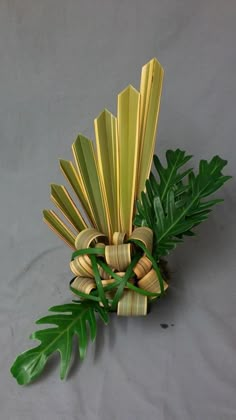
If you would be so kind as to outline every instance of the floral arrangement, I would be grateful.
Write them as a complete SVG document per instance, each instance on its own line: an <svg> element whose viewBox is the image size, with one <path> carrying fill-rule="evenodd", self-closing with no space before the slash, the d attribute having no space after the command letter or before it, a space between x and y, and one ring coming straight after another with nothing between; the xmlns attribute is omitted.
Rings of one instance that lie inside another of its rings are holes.
<svg viewBox="0 0 236 420"><path fill-rule="evenodd" d="M75 298L69 303L51 307L48 315L38 320L36 324L48 324L53 326L39 330L32 334L30 338L41 341L39 345L19 355L11 368L11 372L19 384L28 384L41 374L50 355L58 351L60 355L60 376L63 380L69 371L72 352L72 340L74 336L78 337L80 359L85 357L88 341L88 329L92 342L96 337L98 316L108 325L110 311L120 316L146 316L152 304L158 303L159 298L164 297L168 287L168 273L164 259L187 236L195 235L194 228L207 218L213 206L224 200L207 198L224 184L231 177L221 174L227 162L216 155L209 161L201 160L197 172L191 168L183 169L192 157L181 150L167 150L165 167L157 155L153 156L164 72L159 62L154 58L142 68L139 91L130 85L118 95L117 118L105 109L94 121L96 144L82 135L78 136L72 147L75 163L60 159L60 167L73 192L74 199L64 186L51 184L51 199L63 216L64 220L52 210L43 210L44 220L53 231L73 250L70 267L74 276L68 285Z"/></svg>

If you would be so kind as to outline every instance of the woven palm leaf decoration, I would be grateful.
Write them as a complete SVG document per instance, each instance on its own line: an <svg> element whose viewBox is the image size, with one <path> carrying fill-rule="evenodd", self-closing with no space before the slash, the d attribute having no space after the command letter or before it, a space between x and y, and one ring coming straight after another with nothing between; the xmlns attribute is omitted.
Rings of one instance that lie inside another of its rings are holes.
<svg viewBox="0 0 236 420"><path fill-rule="evenodd" d="M11 372L19 384L28 384L41 374L50 355L57 351L60 353L60 377L65 378L69 370L72 351L72 340L74 336L78 337L80 359L85 357L89 331L91 340L95 339L97 332L97 317L101 318L106 325L109 321L109 313L113 312L120 316L146 316L151 305L166 294L168 280L163 259L183 240L185 235L194 235L193 229L208 217L214 205L223 200L206 198L220 188L231 177L221 174L227 162L216 155L209 161L201 160L198 171L183 167L192 158L180 149L166 151L166 165L162 164L158 156L153 157L164 71L159 62L154 58L142 68L139 91L130 85L118 95L117 116L105 109L94 121L96 143L80 134L72 145L73 161L60 160L60 166L71 192L61 185L51 184L51 198L58 210L58 214L52 210L43 210L44 220L48 225L72 250L70 265L73 277L69 284L73 297L71 303L50 307L48 315L38 320L37 324L53 325L34 332L30 338L41 341L39 345L19 355L11 368Z"/></svg>

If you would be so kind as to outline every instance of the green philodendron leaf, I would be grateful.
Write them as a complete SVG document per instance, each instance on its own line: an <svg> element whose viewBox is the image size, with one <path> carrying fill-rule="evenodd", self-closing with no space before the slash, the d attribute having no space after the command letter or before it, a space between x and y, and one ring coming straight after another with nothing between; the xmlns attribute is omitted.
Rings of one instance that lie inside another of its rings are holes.
<svg viewBox="0 0 236 420"><path fill-rule="evenodd" d="M202 222L207 219L212 207L223 200L217 199L206 201L204 199L217 190L231 177L222 175L222 170L228 162L217 156L213 157L209 162L205 160L201 160L199 166L199 171L197 175L193 173L192 169L179 173L180 168L191 158L178 149L175 151L167 151L166 155L167 163L166 169L161 164L159 158L154 155L154 164L158 174L159 180L151 173L149 180L146 181L146 192L142 192L141 199L137 204L137 212L134 221L134 225L139 226L147 225L154 231L154 253L155 257L159 258L168 254L179 243L183 241L183 236L193 236L192 228L198 225Z"/></svg>
<svg viewBox="0 0 236 420"><path fill-rule="evenodd" d="M96 302L90 301L80 301L82 302L72 303L56 306L49 309L50 312L54 312L57 314L51 314L40 319L35 323L40 324L51 324L57 327L43 329L33 333L30 338L41 341L40 345L21 354L17 357L11 368L11 372L20 385L26 385L38 377L42 372L50 355L58 351L60 354L60 375L61 379L65 378L69 370L72 351L72 341L75 334L78 338L79 353L82 360L85 356L88 343L87 330L89 326L90 337L93 342L96 337L97 327L96 314L97 312L104 323L108 323L108 312Z"/></svg>
<svg viewBox="0 0 236 420"><path fill-rule="evenodd" d="M182 151L178 149L174 151L172 150L167 150L166 154L167 166L166 168L163 167L158 157L155 155L153 159L155 167L160 179L159 186L159 192L161 200L165 200L169 189L180 182L185 176L191 173L192 169L188 169L182 173L179 173L180 168L181 168L193 157L186 155L186 151Z"/></svg>

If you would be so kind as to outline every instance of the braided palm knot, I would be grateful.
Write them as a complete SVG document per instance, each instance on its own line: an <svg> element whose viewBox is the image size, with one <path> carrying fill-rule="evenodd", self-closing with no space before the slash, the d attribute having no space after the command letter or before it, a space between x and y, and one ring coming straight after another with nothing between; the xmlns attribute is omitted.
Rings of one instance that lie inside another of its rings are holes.
<svg viewBox="0 0 236 420"><path fill-rule="evenodd" d="M92 228L85 229L76 237L75 246L77 250L73 253L70 268L76 277L71 282L71 290L81 297L99 301L100 305L105 306L108 310L117 311L117 314L125 316L146 315L147 313L148 300L156 298L162 294L169 285L163 280L158 266L152 255L153 237L153 233L151 229L147 227L140 227L133 230L132 234L127 238L125 233L119 232L114 232L112 240L112 244L108 244L106 236L100 232Z"/></svg>

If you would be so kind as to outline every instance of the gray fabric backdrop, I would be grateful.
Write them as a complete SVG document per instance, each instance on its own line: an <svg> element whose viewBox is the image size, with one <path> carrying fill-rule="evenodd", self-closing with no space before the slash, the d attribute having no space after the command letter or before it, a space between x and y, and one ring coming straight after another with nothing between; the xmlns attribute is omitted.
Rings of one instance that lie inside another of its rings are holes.
<svg viewBox="0 0 236 420"><path fill-rule="evenodd" d="M68 266L70 251L42 223L41 210L49 205L49 182L64 182L58 167L58 157L71 158L70 146L79 131L93 137L93 119L105 106L116 112L116 94L130 82L138 88L141 65L156 55L165 68L165 81L158 136L157 151L161 157L167 148L180 147L195 155L195 161L218 154L229 160L228 174L236 175L235 165L236 29L236 1L204 0L149 0L143 1L87 0L83 2L74 0L1 0L0 5L0 253L1 272L0 369L1 384L0 401L0 419L5 420L77 419L182 420L232 420L236 418L235 378L235 299L236 295L235 222L235 179L227 184L221 193L226 203L217 207L208 221L198 229L199 236L188 240L174 252L170 259L173 281L167 296L146 319L112 319L110 326L101 329L96 344L90 345L87 358L83 364L75 363L67 382L59 382L58 359L52 359L43 377L29 387L19 387L9 373L9 368L16 355L32 344L27 338L34 328L34 320L46 313L49 306L69 300L68 281L71 276ZM163 329L160 323L167 323L170 327Z"/></svg>

